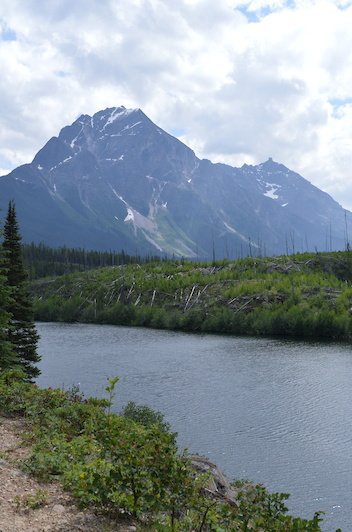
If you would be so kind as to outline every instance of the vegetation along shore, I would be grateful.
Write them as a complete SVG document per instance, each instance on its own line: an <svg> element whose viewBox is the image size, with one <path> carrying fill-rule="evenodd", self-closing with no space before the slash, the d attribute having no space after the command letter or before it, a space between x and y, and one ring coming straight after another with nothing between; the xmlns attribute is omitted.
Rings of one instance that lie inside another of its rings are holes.
<svg viewBox="0 0 352 532"><path fill-rule="evenodd" d="M126 263L51 277L32 280L31 286L34 302L35 319L44 321L80 322L140 326L198 332L314 338L349 340L352 334L352 252L341 252L301 254L267 258L244 258L233 261L225 260L212 263L153 259L139 263L124 258ZM66 271L78 270L81 265L66 261ZM32 275L37 277L34 265L39 263L32 262Z"/></svg>
<svg viewBox="0 0 352 532"><path fill-rule="evenodd" d="M76 390L41 389L25 380L25 374L18 370L8 370L0 374L0 419L0 427L8 430L7 418L21 420L23 453L17 448L16 466L23 470L22 483L32 489L27 493L22 492L11 474L13 464L10 447L1 454L0 471L6 485L6 490L12 497L3 508L7 509L0 519L7 532L14 530L9 523L15 505L19 514L38 512L38 517L23 522L33 524L32 530L69 530L58 526L56 512L63 513L73 530L99 530L99 521L90 514L84 526L85 514L79 514L72 505L75 500L77 506L99 514L101 530L139 530L197 532L247 531L251 530L310 532L319 532L321 519L317 512L311 520L288 515L285 500L288 494L270 493L263 487L243 480L228 484L221 475L199 467L203 460L194 460L178 449L175 436L159 414L148 408L130 403L120 415L111 413L110 408L118 379L110 379L106 387L107 399L85 398ZM73 502L57 489L53 494L52 481L58 481L73 497ZM36 486L29 480L30 476L38 478L42 484ZM43 514L49 520L43 529ZM26 529L24 524L15 529L22 532ZM47 511L51 506L54 514L51 518Z"/></svg>

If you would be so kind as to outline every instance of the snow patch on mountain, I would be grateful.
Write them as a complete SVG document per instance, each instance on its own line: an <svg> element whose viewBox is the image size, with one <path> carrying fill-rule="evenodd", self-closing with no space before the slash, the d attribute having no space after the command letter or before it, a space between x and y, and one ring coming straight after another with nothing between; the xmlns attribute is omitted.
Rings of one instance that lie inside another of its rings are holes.
<svg viewBox="0 0 352 532"><path fill-rule="evenodd" d="M139 121L135 123L134 124L125 126L122 131L129 129L131 129L135 127L140 124L141 124L141 121Z"/></svg>
<svg viewBox="0 0 352 532"><path fill-rule="evenodd" d="M128 205L126 201L124 200L122 196L118 194L114 187L109 183L108 184L109 188L110 188L115 196L127 206Z"/></svg>
<svg viewBox="0 0 352 532"><path fill-rule="evenodd" d="M70 146L73 149L75 146L75 144L79 137L83 131L83 124L79 132L75 138L71 141Z"/></svg>
<svg viewBox="0 0 352 532"><path fill-rule="evenodd" d="M135 220L133 210L129 208L127 208L127 215L124 220L124 222L128 222L130 221L134 222Z"/></svg>
<svg viewBox="0 0 352 532"><path fill-rule="evenodd" d="M126 117L132 113L136 112L139 109L127 109L122 106L123 107L116 107L111 111L110 115L100 132L103 132L106 128L108 126L114 122L115 121L123 117Z"/></svg>
<svg viewBox="0 0 352 532"><path fill-rule="evenodd" d="M281 186L274 183L266 183L267 189L263 194L265 196L275 200L279 198L279 197L276 193L281 187Z"/></svg>
<svg viewBox="0 0 352 532"><path fill-rule="evenodd" d="M69 156L69 157L65 159L62 161L61 161L56 165L50 168L49 172L51 172L58 167L62 165L72 159L72 156Z"/></svg>
<svg viewBox="0 0 352 532"><path fill-rule="evenodd" d="M125 223L131 223L133 226L135 234L138 228L143 231L147 231L148 233L153 235L157 234L157 226L153 220L141 214L141 213L134 209L125 202L127 209L127 215L124 220Z"/></svg>
<svg viewBox="0 0 352 532"><path fill-rule="evenodd" d="M147 217L143 215L131 206L128 203L115 189L111 184L108 184L114 195L121 201L126 205L127 214L124 219L124 223L130 223L133 225L135 233L139 229L147 231L150 233L155 234L157 231L157 227L155 223L151 217Z"/></svg>

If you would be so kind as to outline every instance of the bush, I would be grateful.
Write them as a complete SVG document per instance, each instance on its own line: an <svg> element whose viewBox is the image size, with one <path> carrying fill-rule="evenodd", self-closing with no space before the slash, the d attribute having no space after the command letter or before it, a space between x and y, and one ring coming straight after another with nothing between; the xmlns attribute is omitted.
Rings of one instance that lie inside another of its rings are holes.
<svg viewBox="0 0 352 532"><path fill-rule="evenodd" d="M94 508L114 514L121 512L133 515L152 526L152 530L169 531L206 530L210 531L235 530L309 531L314 532L319 531L318 514L311 521L287 516L283 500L287 497L283 494L269 494L263 487L250 485L239 491L237 503L233 505L204 496L207 477L196 477L187 456L178 452L175 441L175 434L169 433L169 427L160 413L131 402L124 408L124 417L109 413L117 379L111 379L106 389L109 395L108 400L91 398L85 399L76 391L41 389L23 380L23 374L15 369L0 375L0 409L4 412L24 415L30 429L28 437L35 442L32 454L26 463L26 469L43 479L61 479L65 487L71 491L82 507Z"/></svg>
<svg viewBox="0 0 352 532"><path fill-rule="evenodd" d="M123 416L139 423L148 428L155 425L163 432L170 432L170 427L169 423L164 420L163 414L159 412L154 410L146 405L137 405L134 401L129 401L121 413Z"/></svg>

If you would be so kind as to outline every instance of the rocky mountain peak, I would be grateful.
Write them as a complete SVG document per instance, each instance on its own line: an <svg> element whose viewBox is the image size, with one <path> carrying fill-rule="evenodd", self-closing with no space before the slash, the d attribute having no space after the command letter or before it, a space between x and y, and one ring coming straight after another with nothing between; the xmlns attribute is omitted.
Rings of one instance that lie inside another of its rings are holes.
<svg viewBox="0 0 352 532"><path fill-rule="evenodd" d="M99 111L92 116L83 113L70 125L63 128L57 137L52 137L29 164L18 168L0 180L0 208L4 209L9 199L15 198L25 241L101 249L124 249L128 252L170 253L178 256L211 257L215 248L216 257L286 252L288 239L292 244L292 252L327 248L327 231L329 244L335 249L345 248L346 224L344 210L331 197L314 187L302 177L271 158L259 165L244 165L239 168L198 159L191 149L156 125L139 109L128 109L121 105ZM352 216L347 212L347 222L352 223Z"/></svg>

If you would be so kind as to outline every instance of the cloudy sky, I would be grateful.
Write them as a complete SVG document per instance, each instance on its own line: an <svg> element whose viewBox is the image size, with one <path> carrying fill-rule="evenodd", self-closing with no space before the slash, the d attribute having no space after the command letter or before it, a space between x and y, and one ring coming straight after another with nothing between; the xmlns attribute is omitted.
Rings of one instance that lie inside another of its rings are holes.
<svg viewBox="0 0 352 532"><path fill-rule="evenodd" d="M48 139L83 113L92 114L98 110L113 106L140 107L154 122L192 147L198 156L237 165L263 162L270 156L298 172L331 195L347 208L352 208L352 0L0 0L0 170L2 174L22 163L29 162Z"/></svg>

